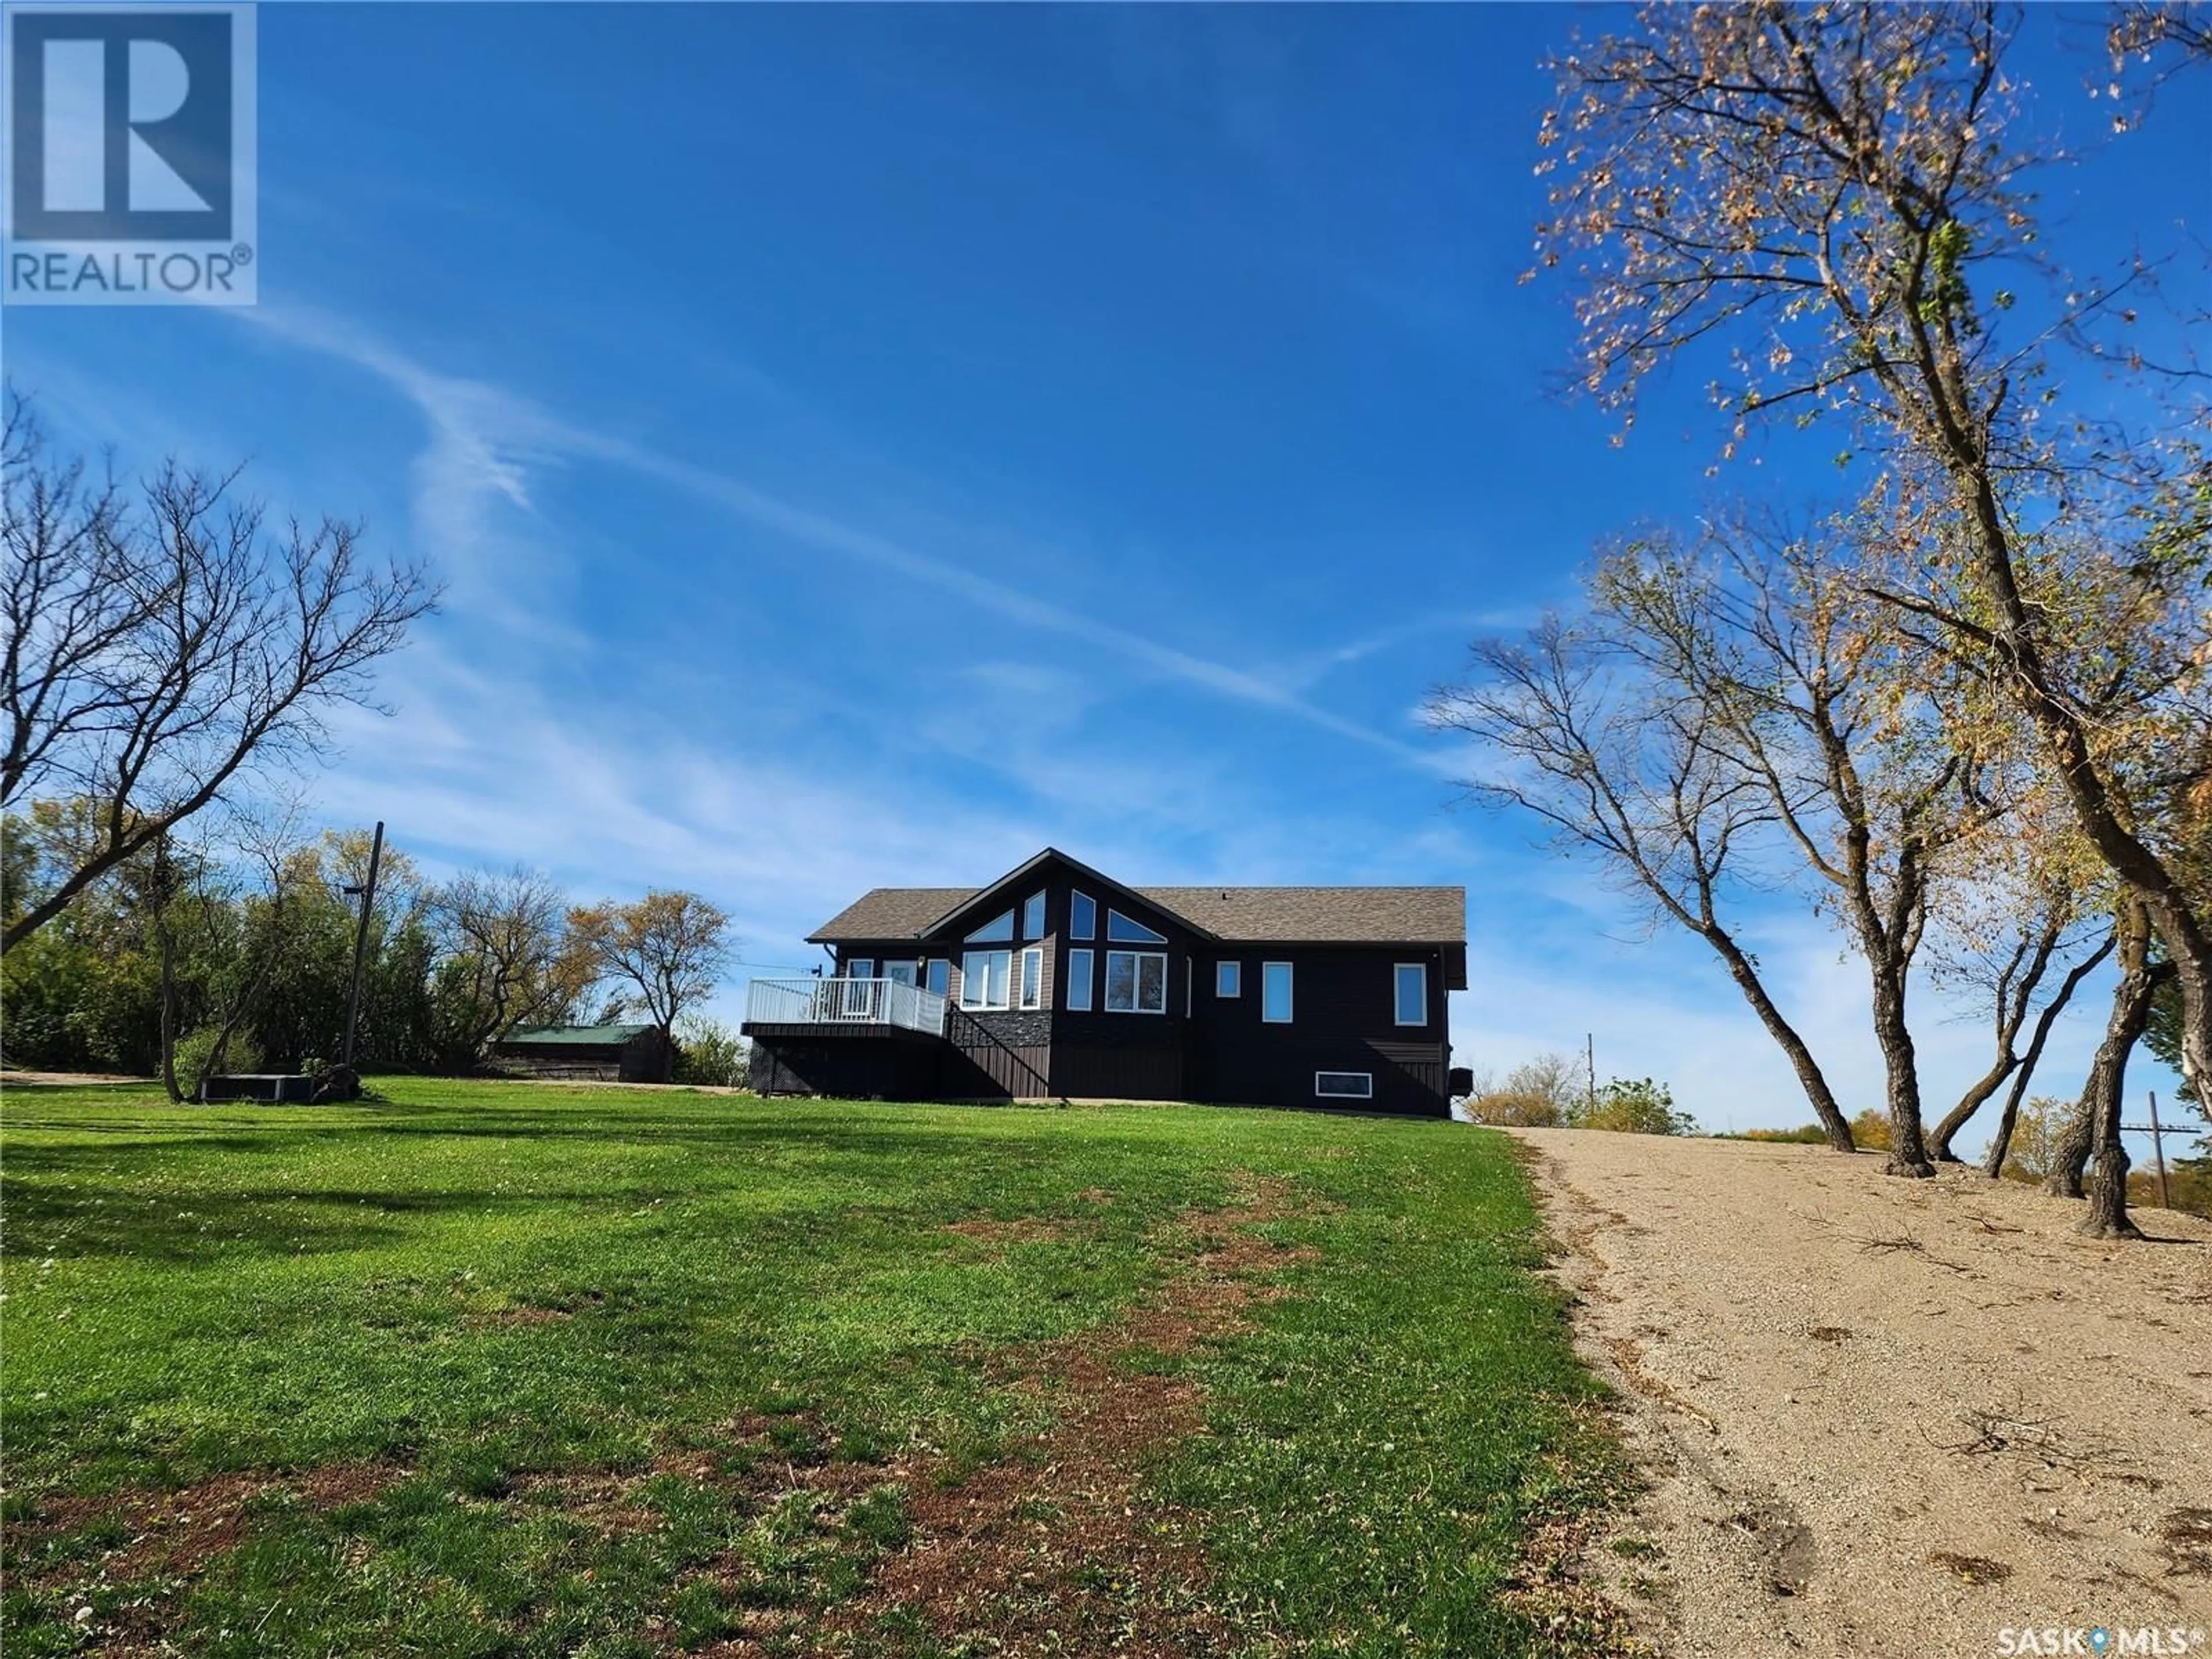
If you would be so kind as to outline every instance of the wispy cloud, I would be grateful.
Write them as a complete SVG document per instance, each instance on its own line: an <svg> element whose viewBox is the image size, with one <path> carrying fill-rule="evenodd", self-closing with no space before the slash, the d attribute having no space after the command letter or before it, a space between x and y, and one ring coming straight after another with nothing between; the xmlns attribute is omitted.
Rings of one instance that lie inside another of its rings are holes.
<svg viewBox="0 0 2212 1659"><path fill-rule="evenodd" d="M487 507L499 501L527 512L531 467L567 461L597 461L665 484L791 542L954 595L1000 617L1104 649L1162 678L1240 703L1273 711L1427 770L1434 763L1427 750L1308 702L1294 684L1179 649L1127 628L1044 599L958 562L765 490L735 476L562 419L519 393L432 372L351 323L294 308L246 313L284 339L338 356L385 380L415 403L431 426L433 442L416 466L416 502L424 531L495 608L520 621L496 597L511 562L496 557L501 542L487 520Z"/></svg>

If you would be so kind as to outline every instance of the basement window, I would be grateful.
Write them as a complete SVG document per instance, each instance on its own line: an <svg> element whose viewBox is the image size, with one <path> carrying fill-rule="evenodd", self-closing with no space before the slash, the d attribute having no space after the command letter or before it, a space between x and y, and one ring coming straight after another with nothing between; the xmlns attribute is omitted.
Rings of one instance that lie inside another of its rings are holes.
<svg viewBox="0 0 2212 1659"><path fill-rule="evenodd" d="M1316 1072L1315 1092L1317 1097L1371 1099L1373 1096L1373 1079L1371 1072Z"/></svg>

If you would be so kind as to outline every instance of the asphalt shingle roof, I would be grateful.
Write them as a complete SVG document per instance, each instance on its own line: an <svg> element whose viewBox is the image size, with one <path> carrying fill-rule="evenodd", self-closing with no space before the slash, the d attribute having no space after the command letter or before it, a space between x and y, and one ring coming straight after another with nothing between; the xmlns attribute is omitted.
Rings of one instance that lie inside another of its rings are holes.
<svg viewBox="0 0 2212 1659"><path fill-rule="evenodd" d="M1460 886L1207 887L1144 887L1134 890L1146 898L1227 941L1299 943L1461 943L1465 939L1466 894Z"/></svg>
<svg viewBox="0 0 2212 1659"><path fill-rule="evenodd" d="M1132 887L1142 897L1226 942L1282 943L1462 943L1465 938L1466 896L1463 886L1224 887L1221 886ZM878 889L870 891L810 936L817 942L910 939L988 889Z"/></svg>
<svg viewBox="0 0 2212 1659"><path fill-rule="evenodd" d="M968 888L874 888L819 928L809 938L815 942L906 938L918 935L925 927L984 890Z"/></svg>

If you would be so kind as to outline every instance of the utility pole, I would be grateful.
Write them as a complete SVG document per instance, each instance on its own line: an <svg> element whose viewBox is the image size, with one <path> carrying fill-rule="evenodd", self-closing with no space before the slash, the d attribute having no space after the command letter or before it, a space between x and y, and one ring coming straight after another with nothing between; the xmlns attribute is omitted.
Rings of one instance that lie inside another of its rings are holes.
<svg viewBox="0 0 2212 1659"><path fill-rule="evenodd" d="M2171 1208L2168 1193L2166 1169L2162 1154L2162 1137L2157 1114L2155 1091L2148 1093L2150 1127L2154 1146L2154 1164L2158 1179L2161 1207Z"/></svg>
<svg viewBox="0 0 2212 1659"><path fill-rule="evenodd" d="M1588 1102L1589 1109L1594 1112L1596 1105L1596 1088L1594 1054L1594 1033L1586 1033L1586 1060L1588 1086Z"/></svg>
<svg viewBox="0 0 2212 1659"><path fill-rule="evenodd" d="M357 1024L367 938L374 897L384 830L383 821L378 821L374 827L366 886L346 885L343 890L347 896L358 896L362 899L357 927L347 1018L340 1065L349 1071L355 1063Z"/></svg>

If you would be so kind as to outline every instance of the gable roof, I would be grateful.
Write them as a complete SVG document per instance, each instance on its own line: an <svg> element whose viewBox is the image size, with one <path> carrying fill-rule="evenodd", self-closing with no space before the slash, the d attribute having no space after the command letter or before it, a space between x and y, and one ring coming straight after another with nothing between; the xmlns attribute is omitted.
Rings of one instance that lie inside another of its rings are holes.
<svg viewBox="0 0 2212 1659"><path fill-rule="evenodd" d="M1049 848L988 886L975 889L881 888L872 890L808 936L815 943L919 939L1000 889L1016 885L1046 859L1058 859L1106 890L1130 895L1166 912L1200 935L1224 942L1285 943L1462 944L1466 935L1466 892L1462 886L1128 887Z"/></svg>
<svg viewBox="0 0 2212 1659"><path fill-rule="evenodd" d="M808 936L808 943L918 938L938 918L976 896L981 890L969 888L874 888Z"/></svg>
<svg viewBox="0 0 2212 1659"><path fill-rule="evenodd" d="M1105 896L1121 895L1125 901L1157 907L1158 901L1150 899L1143 890L1132 888L1049 846L986 887L975 890L952 904L918 932L928 933L953 921L965 911L981 907L982 901L1003 891L1012 899L1029 885L1034 872L1056 863L1087 886ZM1200 935L1211 937L1208 929L1189 918L1177 915L1174 918Z"/></svg>

